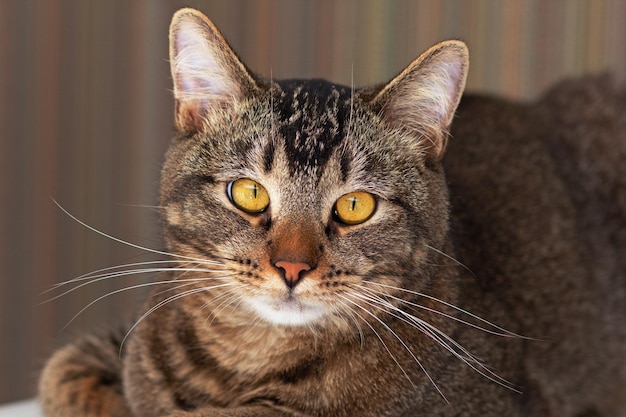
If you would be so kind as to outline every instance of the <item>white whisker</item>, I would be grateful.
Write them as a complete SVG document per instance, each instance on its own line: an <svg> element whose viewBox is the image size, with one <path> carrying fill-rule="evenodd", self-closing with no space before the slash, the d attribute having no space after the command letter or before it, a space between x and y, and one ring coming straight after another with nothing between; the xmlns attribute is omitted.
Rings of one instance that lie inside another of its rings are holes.
<svg viewBox="0 0 626 417"><path fill-rule="evenodd" d="M116 272L96 275L86 278L82 278L81 280L89 279L89 281L79 284L55 296L44 301L43 303L47 303L53 301L71 293L83 287L103 281L116 278L137 275L161 273L162 272L201 272L205 273L220 272L212 270L197 268L142 268L144 269L126 270Z"/></svg>
<svg viewBox="0 0 626 417"><path fill-rule="evenodd" d="M407 305L420 309L445 317L463 324L491 334L503 337L511 337L517 338L521 336L501 328L485 320L481 319L477 316L475 318L480 320L501 331L492 330L467 321L443 312L420 304L405 300L401 298L365 287L357 284L353 286L374 294L383 295L389 298ZM426 296L420 293L418 293L426 298L432 299L432 297ZM441 302L440 300L436 299L433 301ZM456 312L461 309L455 308ZM396 288L395 286L390 288Z"/></svg>
<svg viewBox="0 0 626 417"><path fill-rule="evenodd" d="M351 69L351 84L350 107L350 111L349 115L348 126L346 135L349 139L351 136L352 130L354 103L354 95L355 91L354 80L354 64L353 62Z"/></svg>
<svg viewBox="0 0 626 417"><path fill-rule="evenodd" d="M104 273L109 271L124 270L127 268L141 267L139 266L181 264L184 266L195 264L187 260L159 260L157 261L151 261L131 263L112 266L96 270L79 276L70 280L58 283L53 285L48 289L41 293L44 294L64 286L78 282L87 280L101 276L104 276ZM196 264L210 266L223 266L223 263L211 260L207 260L203 262L195 262ZM168 267L167 270L174 270L175 268ZM205 270L205 272L209 272L211 270Z"/></svg>
<svg viewBox="0 0 626 417"><path fill-rule="evenodd" d="M516 392L521 393L512 383L504 379L488 368L479 359L451 337L424 320L412 315L377 296L370 293L371 295L357 294L357 296L371 306L382 310L394 317L414 327L429 337L456 357L472 369L484 377L504 387Z"/></svg>
<svg viewBox="0 0 626 417"><path fill-rule="evenodd" d="M84 307L70 319L68 323L63 327L65 328L68 326L85 311L98 302L113 295L121 293L125 291L136 289L144 288L157 285L162 285L175 282L181 282L176 280L169 280L167 281L159 281L140 284L122 288L107 293L99 297L92 301ZM198 278L196 279L191 279L199 282L207 280L204 278Z"/></svg>
<svg viewBox="0 0 626 417"><path fill-rule="evenodd" d="M473 275L474 275L473 271L468 267L455 258L438 249L431 246L427 244L424 244L425 247L451 260L453 260L452 261L465 269Z"/></svg>
<svg viewBox="0 0 626 417"><path fill-rule="evenodd" d="M112 240L116 242L121 243L127 246L142 250L147 252L161 255L170 256L176 258L194 261L199 262L203 262L206 260L193 257L186 256L159 250L154 249L135 244L113 236L99 230L87 224L79 219L73 215L60 205L57 201L53 199L53 202L67 215L72 219L81 225L90 230L102 236Z"/></svg>
<svg viewBox="0 0 626 417"><path fill-rule="evenodd" d="M199 309L201 311L210 307L219 300L223 300L215 307L211 308L209 313L206 318L204 322L204 327L207 328L212 326L214 320L218 316L222 309L233 305L233 301L238 298L237 289L236 287L221 293L210 300L204 303ZM236 306L233 308L237 308Z"/></svg>
<svg viewBox="0 0 626 417"><path fill-rule="evenodd" d="M360 344L362 349L363 349L365 341L363 330L360 324L356 318L355 314L349 306L344 302L340 300L337 300L338 302L343 308L341 311L341 313L346 313L351 321L353 322L357 329L360 337ZM340 316L343 320L343 316L342 314Z"/></svg>
<svg viewBox="0 0 626 417"><path fill-rule="evenodd" d="M174 301L178 300L187 296L203 292L212 290L218 288L226 287L235 285L236 284L233 282L206 287L196 288L179 293L173 295L161 301L144 313L130 328L122 340L120 344L120 355L126 340L135 328L146 318L155 311L164 306Z"/></svg>
<svg viewBox="0 0 626 417"><path fill-rule="evenodd" d="M202 309L206 308L213 303L222 298L226 298L215 307L212 309L207 318L207 322L210 316L211 318L210 322L208 322L208 326L211 326L216 317L228 306L233 306L233 300L238 299L238 304L233 308L237 308L241 303L241 298L237 292L237 288L234 288L214 298L210 301L204 304L201 308Z"/></svg>
<svg viewBox="0 0 626 417"><path fill-rule="evenodd" d="M416 389L415 385L400 363L399 362L386 344L378 333L369 322L365 319L358 313L353 311L354 314L358 317L369 327L372 332L378 339L381 343L384 348L413 387L415 389ZM347 298L342 295L338 295L349 303L359 308L367 313L371 315L369 312L357 303Z"/></svg>
<svg viewBox="0 0 626 417"><path fill-rule="evenodd" d="M452 304L427 294L390 285L368 281L363 281L363 283L382 287L408 293L434 301L468 316L481 322L497 330L498 331L490 331L479 326L468 323L467 324L490 333L506 337L511 337L529 339L528 337L514 333L495 324L479 316ZM402 300L404 303L411 304L409 301ZM419 307L419 305L415 305L415 307ZM457 318L458 321L463 321ZM437 310L433 311L437 313ZM446 313L440 313L443 315ZM453 316L449 317L453 319Z"/></svg>
<svg viewBox="0 0 626 417"><path fill-rule="evenodd" d="M230 297L229 299L235 298L237 290L237 288L233 288L220 294L219 295L204 303L199 309L202 310L208 308L213 304L219 300L226 297ZM218 306L213 308L211 312L218 312L223 303L228 302L228 300L223 300Z"/></svg>
<svg viewBox="0 0 626 417"><path fill-rule="evenodd" d="M130 268L147 265L170 264L174 261L166 260L162 260L158 261L152 261L132 263L113 266L108 267L96 270L79 276L70 280L54 284L48 289L42 292L42 294L45 294L63 286L86 280L92 279L93 277L100 276L105 272L119 270L117 269ZM180 262L186 265L191 263L186 261L175 261Z"/></svg>
<svg viewBox="0 0 626 417"><path fill-rule="evenodd" d="M269 90L270 94L270 140L274 141L275 135L275 129L274 110L274 95L273 97L274 86L272 70L270 68L270 86Z"/></svg>
<svg viewBox="0 0 626 417"><path fill-rule="evenodd" d="M225 280L238 274L234 273L216 276L205 277L189 278L182 279L180 278L186 274L185 272L174 279L165 281L163 282L169 284L178 283L182 283L182 284L156 292L152 294L153 297L159 295L169 292L175 291L181 288L184 288L190 286L195 285L199 282L203 282Z"/></svg>
<svg viewBox="0 0 626 417"><path fill-rule="evenodd" d="M137 204L120 203L119 205L124 207L139 208L148 209L154 212L159 213L165 210L166 208L167 207L155 205Z"/></svg>
<svg viewBox="0 0 626 417"><path fill-rule="evenodd" d="M424 367L419 359L415 355L413 352L399 336L385 323L378 317L357 303L353 304L360 308L377 321L397 339L422 370L433 386L445 401L449 404L449 402L438 386L434 381L428 372ZM367 301L364 297L363 299L362 294L354 293L350 293L349 295L355 296L365 302L369 305L373 307L377 308L377 306L373 305ZM405 372L405 374L411 383L414 388L416 387L411 380ZM345 299L345 297L341 297Z"/></svg>
<svg viewBox="0 0 626 417"><path fill-rule="evenodd" d="M396 338L417 364L424 373L433 386L445 401L449 404L449 402L445 395L441 391L426 369L400 336L383 321L375 315L362 306L344 296L339 296L362 310L379 323ZM400 367L401 371L415 389L417 389L415 385L404 369L398 362L398 361L389 350L373 327L365 320L364 321L369 326L379 339L396 364Z"/></svg>

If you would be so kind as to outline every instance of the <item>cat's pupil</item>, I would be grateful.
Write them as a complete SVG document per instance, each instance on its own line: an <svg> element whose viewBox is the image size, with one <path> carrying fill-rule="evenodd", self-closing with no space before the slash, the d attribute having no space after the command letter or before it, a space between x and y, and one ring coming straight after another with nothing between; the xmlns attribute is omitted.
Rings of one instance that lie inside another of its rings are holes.
<svg viewBox="0 0 626 417"><path fill-rule="evenodd" d="M357 198L356 197L352 197L351 199L350 197L351 203L351 211L354 211L356 207L357 202Z"/></svg>

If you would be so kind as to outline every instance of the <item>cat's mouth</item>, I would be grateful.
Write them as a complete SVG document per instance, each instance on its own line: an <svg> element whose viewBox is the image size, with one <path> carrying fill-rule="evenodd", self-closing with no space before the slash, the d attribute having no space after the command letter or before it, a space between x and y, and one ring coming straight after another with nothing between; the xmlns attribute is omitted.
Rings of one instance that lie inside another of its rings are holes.
<svg viewBox="0 0 626 417"><path fill-rule="evenodd" d="M291 326L298 326L307 325L317 321L326 314L326 309L321 305L304 301L290 294L283 297L250 297L247 301L255 313L265 320L273 324Z"/></svg>

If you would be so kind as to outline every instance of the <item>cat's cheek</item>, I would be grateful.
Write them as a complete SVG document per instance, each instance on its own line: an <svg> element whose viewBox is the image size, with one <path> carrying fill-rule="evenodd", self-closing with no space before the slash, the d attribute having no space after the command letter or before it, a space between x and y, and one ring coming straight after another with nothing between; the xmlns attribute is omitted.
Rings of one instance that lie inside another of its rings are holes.
<svg viewBox="0 0 626 417"><path fill-rule="evenodd" d="M170 204L166 206L165 213L167 223L171 226L181 226L183 223L183 217L182 208L177 204Z"/></svg>

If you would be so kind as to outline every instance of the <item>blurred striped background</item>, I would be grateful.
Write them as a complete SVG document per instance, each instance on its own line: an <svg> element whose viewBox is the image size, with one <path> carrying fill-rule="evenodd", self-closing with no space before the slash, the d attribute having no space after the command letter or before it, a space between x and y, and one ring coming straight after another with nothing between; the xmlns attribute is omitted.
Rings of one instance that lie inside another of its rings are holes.
<svg viewBox="0 0 626 417"><path fill-rule="evenodd" d="M450 37L468 41L472 57L469 88L524 99L536 97L544 88L564 77L603 71L626 75L626 1L620 0L395 0L269 0L265 1L173 0L0 0L0 404L33 395L39 366L54 348L86 330L109 327L130 314L140 298L140 291L127 291L102 299L70 321L85 305L118 288L148 281L135 278L85 287L52 302L44 303L53 293L41 294L52 285L107 266L151 259L140 251L98 235L77 223L55 205L54 200L78 218L111 235L154 248L160 248L158 216L155 210L159 165L173 129L167 41L168 22L175 9L186 5L199 8L212 18L247 64L255 71L275 77L323 77L339 83L361 85L379 82L394 75L431 44Z"/></svg>

